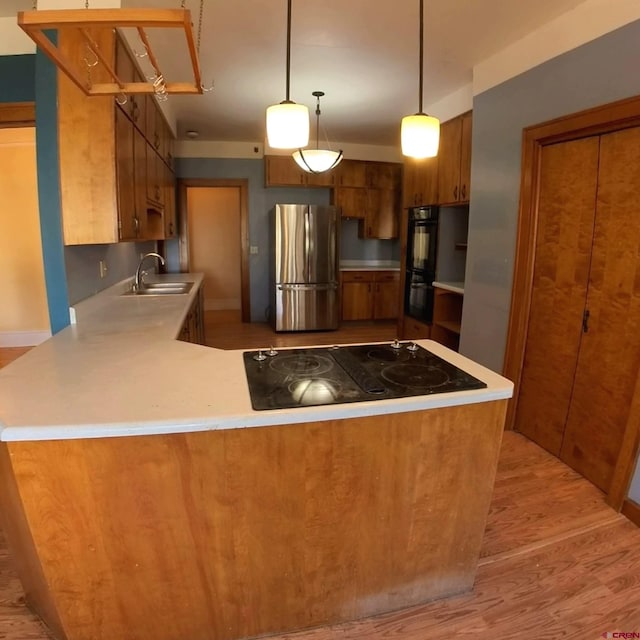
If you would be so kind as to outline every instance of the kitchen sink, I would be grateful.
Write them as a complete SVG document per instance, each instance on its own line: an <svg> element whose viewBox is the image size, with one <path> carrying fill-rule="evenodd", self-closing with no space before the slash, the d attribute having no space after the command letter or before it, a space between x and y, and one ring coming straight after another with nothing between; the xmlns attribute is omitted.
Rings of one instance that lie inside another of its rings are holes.
<svg viewBox="0 0 640 640"><path fill-rule="evenodd" d="M193 286L194 282L153 282L151 283L145 283L144 287L138 290L132 289L122 294L128 296L153 296L176 295L180 295L189 293Z"/></svg>

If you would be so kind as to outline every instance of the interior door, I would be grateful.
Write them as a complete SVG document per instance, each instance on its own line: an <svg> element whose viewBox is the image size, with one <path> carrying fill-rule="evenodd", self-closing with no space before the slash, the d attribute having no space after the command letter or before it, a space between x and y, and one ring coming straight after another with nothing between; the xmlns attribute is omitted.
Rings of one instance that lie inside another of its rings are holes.
<svg viewBox="0 0 640 640"><path fill-rule="evenodd" d="M598 188L591 268L586 308L589 313L588 321L582 333L573 393L560 457L598 487L608 490L624 432L640 363L640 129L636 127L601 136Z"/></svg>
<svg viewBox="0 0 640 640"><path fill-rule="evenodd" d="M539 218L536 242L536 253L529 321L516 415L516 429L555 455L559 455L569 407L581 336L582 320L588 284L596 198L599 145L599 136L545 146L542 150L539 184Z"/></svg>

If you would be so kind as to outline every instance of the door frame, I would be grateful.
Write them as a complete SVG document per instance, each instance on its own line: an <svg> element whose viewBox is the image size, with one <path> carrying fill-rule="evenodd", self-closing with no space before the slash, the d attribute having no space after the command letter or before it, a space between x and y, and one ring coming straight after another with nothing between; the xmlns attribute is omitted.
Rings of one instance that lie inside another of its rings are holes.
<svg viewBox="0 0 640 640"><path fill-rule="evenodd" d="M251 322L250 295L249 249L248 196L248 179L177 179L180 227L179 240L179 258L181 271L188 271L189 265L188 219L187 188L209 188L234 187L240 189L240 232L241 254L241 306L242 322Z"/></svg>
<svg viewBox="0 0 640 640"><path fill-rule="evenodd" d="M542 146L615 131L640 125L640 97L635 97L582 111L523 129L519 214L509 321L503 369L503 375L514 382L514 395L507 406L506 429L513 429L520 385L531 303L539 211L538 204L540 166ZM640 375L634 393L619 455L615 465L611 485L606 496L607 503L618 511L622 507L635 466L640 442Z"/></svg>

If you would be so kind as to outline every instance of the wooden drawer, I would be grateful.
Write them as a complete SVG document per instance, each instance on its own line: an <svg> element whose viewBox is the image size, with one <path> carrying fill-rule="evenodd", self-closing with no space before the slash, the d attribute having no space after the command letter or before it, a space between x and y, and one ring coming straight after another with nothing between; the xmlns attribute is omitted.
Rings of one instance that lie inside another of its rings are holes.
<svg viewBox="0 0 640 640"><path fill-rule="evenodd" d="M399 276L400 276L399 272L395 271L378 271L374 273L374 282L390 282L399 281Z"/></svg>
<svg viewBox="0 0 640 640"><path fill-rule="evenodd" d="M374 282L374 272L368 271L342 271L341 274L342 282Z"/></svg>

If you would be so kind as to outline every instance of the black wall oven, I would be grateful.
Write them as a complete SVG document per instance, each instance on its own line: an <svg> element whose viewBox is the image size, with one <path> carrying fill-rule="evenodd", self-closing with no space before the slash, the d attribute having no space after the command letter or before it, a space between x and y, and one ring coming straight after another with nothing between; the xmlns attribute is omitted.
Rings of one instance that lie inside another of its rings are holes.
<svg viewBox="0 0 640 640"><path fill-rule="evenodd" d="M410 209L408 213L407 267L405 290L405 315L430 324L432 322L434 293L432 284L435 278L437 250L438 224L439 211L436 206Z"/></svg>

